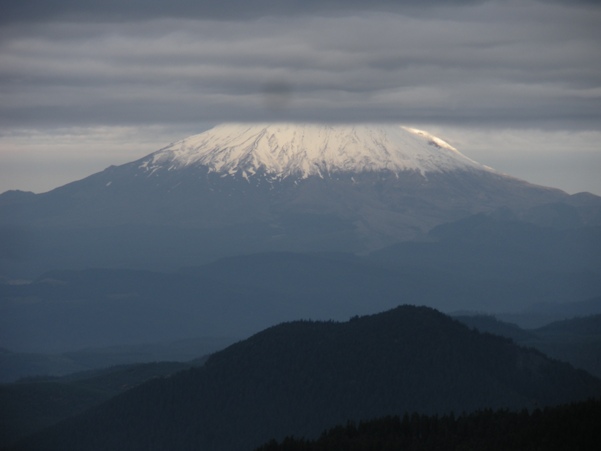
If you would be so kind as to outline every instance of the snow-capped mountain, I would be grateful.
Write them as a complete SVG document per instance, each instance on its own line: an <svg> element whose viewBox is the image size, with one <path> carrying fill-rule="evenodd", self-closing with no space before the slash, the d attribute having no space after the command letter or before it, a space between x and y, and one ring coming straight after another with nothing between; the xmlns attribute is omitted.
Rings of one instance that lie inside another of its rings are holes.
<svg viewBox="0 0 601 451"><path fill-rule="evenodd" d="M406 127L386 125L256 124L224 124L205 132L174 143L144 159L139 166L150 173L162 168L175 170L190 166L202 166L218 173L247 177L260 173L276 178L322 176L342 172L350 173L388 171L398 174L403 171L415 171L421 174L461 169L492 170L466 157L446 142L423 131Z"/></svg>
<svg viewBox="0 0 601 451"><path fill-rule="evenodd" d="M424 237L434 226L473 214L502 208L517 209L564 199L568 195L559 190L534 185L499 173L466 157L446 142L423 131L392 125L226 124L172 144L141 159L119 166L112 166L101 172L42 194L6 193L0 196L0 233L12 227L20 233L28 230L37 237L30 258L21 261L29 273L53 267L118 266L163 269L198 263L227 255L270 250L363 252L400 241ZM10 261L11 270L17 267L15 261Z"/></svg>

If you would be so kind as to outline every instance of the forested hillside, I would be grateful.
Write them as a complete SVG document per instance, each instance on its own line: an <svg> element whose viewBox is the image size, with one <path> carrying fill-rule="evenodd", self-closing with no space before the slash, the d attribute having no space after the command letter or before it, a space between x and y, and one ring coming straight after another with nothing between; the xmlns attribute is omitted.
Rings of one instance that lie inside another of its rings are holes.
<svg viewBox="0 0 601 451"><path fill-rule="evenodd" d="M289 435L314 437L331 425L411 412L438 415L489 408L532 408L584 399L601 394L601 381L568 365L551 360L535 350L520 348L507 339L477 332L430 308L403 306L384 313L352 319L346 323L302 321L286 323L268 329L213 355L203 367L182 372L165 379L156 379L114 398L107 403L24 441L15 449L140 450L249 450L273 438L280 440Z"/></svg>
<svg viewBox="0 0 601 451"><path fill-rule="evenodd" d="M428 451L457 449L499 451L537 450L554 451L596 449L601 442L601 401L597 399L574 404L529 411L486 410L458 416L453 415L431 416L417 414L387 417L358 423L350 423L328 429L316 440L288 437L280 442L273 440L255 451L328 451L332 450L371 451L401 450L406 451Z"/></svg>
<svg viewBox="0 0 601 451"><path fill-rule="evenodd" d="M76 373L62 377L41 377L22 380L16 383L0 385L0 449L27 435L31 434L71 416L78 414L99 404L148 380L169 375L190 367L194 363L168 362L124 365L98 370Z"/></svg>

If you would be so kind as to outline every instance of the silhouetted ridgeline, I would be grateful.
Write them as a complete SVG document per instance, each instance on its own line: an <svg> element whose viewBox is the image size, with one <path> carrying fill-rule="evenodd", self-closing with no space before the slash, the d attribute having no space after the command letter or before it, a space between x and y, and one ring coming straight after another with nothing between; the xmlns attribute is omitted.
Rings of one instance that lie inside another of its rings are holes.
<svg viewBox="0 0 601 451"><path fill-rule="evenodd" d="M596 449L601 442L601 400L591 400L580 403L536 410L530 413L525 409L519 412L487 410L469 414L440 416L410 415L389 417L335 427L325 431L316 441L289 437L278 443L273 440L255 451L327 451L334 450L375 451L396 450L411 451L415 450L426 451L459 449L496 451L517 450L543 450L547 451L582 450Z"/></svg>
<svg viewBox="0 0 601 451"><path fill-rule="evenodd" d="M551 360L537 351L519 347L507 339L477 332L430 308L403 306L384 313L355 318L345 323L298 321L272 327L213 355L203 367L184 371L167 378L153 380L114 398L104 404L23 441L15 449L38 450L212 450L227 451L252 449L272 439L280 440L289 435L313 438L332 425L412 412L431 414L505 408L516 409L558 404L600 396L601 381L568 365Z"/></svg>

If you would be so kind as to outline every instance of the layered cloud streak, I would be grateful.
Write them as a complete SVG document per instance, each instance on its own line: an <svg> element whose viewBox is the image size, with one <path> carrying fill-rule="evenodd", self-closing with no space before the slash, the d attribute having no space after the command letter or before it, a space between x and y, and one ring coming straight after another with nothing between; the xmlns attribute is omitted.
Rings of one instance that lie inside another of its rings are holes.
<svg viewBox="0 0 601 451"><path fill-rule="evenodd" d="M376 2L381 8L361 12L358 4L334 14L333 1L328 10L318 6L297 16L281 14L261 16L256 10L248 21L245 14L207 14L210 19L169 17L125 11L122 19L109 22L111 8L105 8L103 21L71 21L58 10L55 21L8 24L2 29L0 82L2 87L0 114L4 125L129 124L239 120L422 121L512 124L577 123L579 127L591 126L601 120L601 59L598 50L601 9L584 7L574 8L554 4L498 2L459 2L453 7L421 9L422 14L409 14L405 11L383 12L389 2ZM284 88L285 102L273 101L272 86ZM95 17L81 8L73 10L73 16Z"/></svg>

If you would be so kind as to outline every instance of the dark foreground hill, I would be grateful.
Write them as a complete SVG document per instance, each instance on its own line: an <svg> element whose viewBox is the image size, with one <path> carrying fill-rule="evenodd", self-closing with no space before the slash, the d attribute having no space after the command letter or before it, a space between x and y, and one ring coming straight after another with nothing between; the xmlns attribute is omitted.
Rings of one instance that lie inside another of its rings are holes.
<svg viewBox="0 0 601 451"><path fill-rule="evenodd" d="M589 400L584 402L536 410L531 413L524 409L520 412L487 410L458 416L450 415L443 416L407 415L381 418L357 424L353 423L332 428L325 432L316 440L310 441L288 437L280 443L273 440L256 451L311 451L344 450L362 451L411 450L431 451L445 449L462 449L495 451L516 450L543 450L547 451L582 450L596 449L601 441L601 400Z"/></svg>
<svg viewBox="0 0 601 451"><path fill-rule="evenodd" d="M0 449L19 439L88 409L107 400L116 395L153 378L165 376L201 363L200 361L187 363L177 362L164 362L116 366L107 369L81 372L59 378L47 377L34 378L10 384L0 384Z"/></svg>
<svg viewBox="0 0 601 451"><path fill-rule="evenodd" d="M167 378L150 381L84 414L66 421L23 442L15 449L55 450L249 450L273 438L280 440L288 435L314 437L331 425L411 412L426 414L471 411L484 408L526 408L563 403L601 394L601 382L589 374L552 360L535 350L520 348L507 339L477 332L430 308L403 306L384 313L352 319L345 323L299 321L275 326L213 355L203 367L182 372Z"/></svg>

